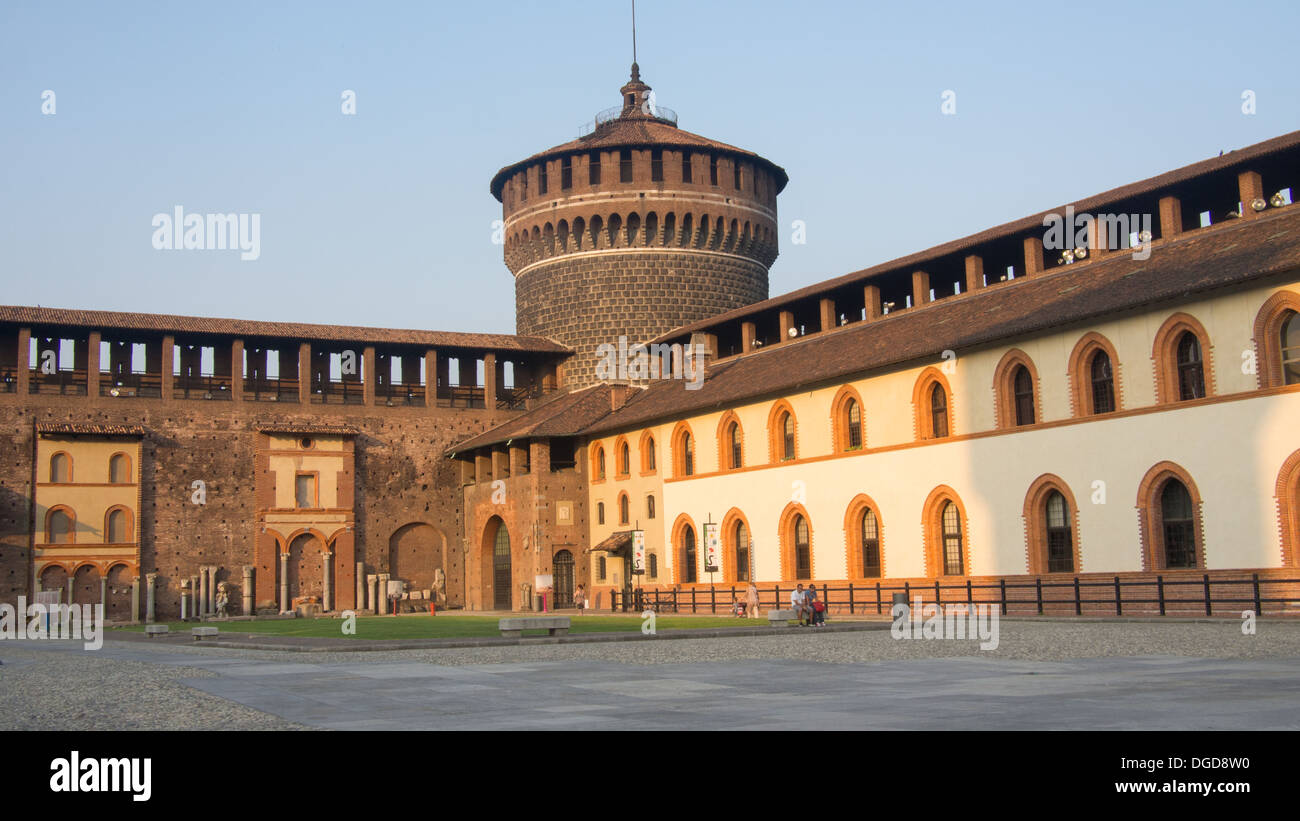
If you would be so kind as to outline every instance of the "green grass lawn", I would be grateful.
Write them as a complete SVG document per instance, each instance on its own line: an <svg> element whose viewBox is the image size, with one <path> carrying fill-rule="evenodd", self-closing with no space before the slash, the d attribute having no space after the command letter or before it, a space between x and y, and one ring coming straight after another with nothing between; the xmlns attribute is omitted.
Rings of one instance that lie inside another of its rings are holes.
<svg viewBox="0 0 1300 821"><path fill-rule="evenodd" d="M355 635L342 634L343 619L329 618L244 621L224 623L206 622L206 626L218 626L223 634L251 633L288 636L370 639L397 639L495 637L500 635L497 616L411 614L396 617L386 616L357 616ZM657 617L656 630L768 626L768 620L707 616L668 616ZM572 616L570 633L639 632L643 621L638 615ZM197 623L171 622L169 626L173 632L185 634ZM115 629L143 632L143 624ZM546 631L525 631L524 635L544 635Z"/></svg>

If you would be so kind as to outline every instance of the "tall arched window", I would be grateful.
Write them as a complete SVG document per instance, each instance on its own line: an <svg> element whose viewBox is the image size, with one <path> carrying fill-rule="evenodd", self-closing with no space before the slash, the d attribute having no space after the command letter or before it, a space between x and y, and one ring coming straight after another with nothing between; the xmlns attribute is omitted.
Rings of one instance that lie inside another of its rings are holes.
<svg viewBox="0 0 1300 821"><path fill-rule="evenodd" d="M750 582L750 541L747 526L743 520L737 520L734 527L734 535L733 548L735 552L734 557L734 566L736 570L736 582Z"/></svg>
<svg viewBox="0 0 1300 821"><path fill-rule="evenodd" d="M125 454L120 453L112 456L110 460L109 472L110 476L110 483L118 484L131 482L131 467L129 457Z"/></svg>
<svg viewBox="0 0 1300 821"><path fill-rule="evenodd" d="M105 542L111 544L123 544L130 541L129 520L126 511L116 508L108 513L105 529Z"/></svg>
<svg viewBox="0 0 1300 821"><path fill-rule="evenodd" d="M683 434L681 441L682 443L682 463L683 475L690 476L694 474L694 465L693 442L691 435L689 432Z"/></svg>
<svg viewBox="0 0 1300 821"><path fill-rule="evenodd" d="M1300 384L1300 313L1290 311L1283 321L1280 333L1280 345L1283 379L1284 385Z"/></svg>
<svg viewBox="0 0 1300 821"><path fill-rule="evenodd" d="M935 438L942 438L948 436L948 417L946 392L942 386L936 383L932 388L930 394L930 405L931 435Z"/></svg>
<svg viewBox="0 0 1300 821"><path fill-rule="evenodd" d="M628 524L630 519L629 504L629 497L625 494L620 494L619 501L620 524Z"/></svg>
<svg viewBox="0 0 1300 821"><path fill-rule="evenodd" d="M943 552L944 575L964 575L964 564L962 546L962 524L959 510L955 504L950 501L945 503L941 511L940 521Z"/></svg>
<svg viewBox="0 0 1300 821"><path fill-rule="evenodd" d="M655 441L652 437L648 437L646 441L646 471L654 471L656 468L656 464Z"/></svg>
<svg viewBox="0 0 1300 821"><path fill-rule="evenodd" d="M1057 491L1051 491L1046 500L1045 518L1048 572L1074 572L1072 537L1069 518L1069 508L1063 495Z"/></svg>
<svg viewBox="0 0 1300 821"><path fill-rule="evenodd" d="M694 529L688 525L682 529L682 547L681 551L682 565L679 575L682 583L695 583L697 579L697 555Z"/></svg>
<svg viewBox="0 0 1300 821"><path fill-rule="evenodd" d="M1013 389L1016 426L1033 425L1035 421L1035 414L1033 380L1029 371L1023 364L1015 369L1013 379Z"/></svg>
<svg viewBox="0 0 1300 821"><path fill-rule="evenodd" d="M605 507L603 502L597 502L597 524L602 525L605 523Z"/></svg>
<svg viewBox="0 0 1300 821"><path fill-rule="evenodd" d="M66 544L74 542L75 520L71 512L65 508L56 508L48 514L46 525L47 525L46 541L51 544Z"/></svg>
<svg viewBox="0 0 1300 821"><path fill-rule="evenodd" d="M782 460L790 460L795 458L795 425L793 415L786 411L782 416L781 422L782 440L782 447L781 456Z"/></svg>
<svg viewBox="0 0 1300 821"><path fill-rule="evenodd" d="M869 506L862 510L860 525L863 576L869 578L877 578L881 576L879 525L875 512Z"/></svg>
<svg viewBox="0 0 1300 821"><path fill-rule="evenodd" d="M846 408L846 419L847 447L851 450L862 448L862 432L861 409L856 400L849 398Z"/></svg>
<svg viewBox="0 0 1300 821"><path fill-rule="evenodd" d="M1201 346L1196 334L1191 331L1185 331L1180 338L1177 347L1177 367L1179 400L1189 400L1202 398L1206 395Z"/></svg>
<svg viewBox="0 0 1300 821"><path fill-rule="evenodd" d="M53 483L70 483L72 480L72 464L70 456L66 453L60 452L52 455L50 459L50 477L49 481Z"/></svg>
<svg viewBox="0 0 1300 821"><path fill-rule="evenodd" d="M625 442L621 444L619 455L620 462L619 465L619 471L620 475L626 476L630 474L630 446Z"/></svg>
<svg viewBox="0 0 1300 821"><path fill-rule="evenodd" d="M596 453L596 460L595 471L597 480L604 480L606 476L606 472L605 455L603 447L598 447Z"/></svg>
<svg viewBox="0 0 1300 821"><path fill-rule="evenodd" d="M1116 408L1113 370L1110 358L1106 351L1098 350L1092 357L1090 365L1090 375L1092 402L1092 413L1097 414L1103 414L1113 412Z"/></svg>
<svg viewBox="0 0 1300 821"><path fill-rule="evenodd" d="M726 434L727 450L729 462L728 467L732 469L737 469L743 466L743 445L740 427L738 421L732 421L727 425Z"/></svg>
<svg viewBox="0 0 1300 821"><path fill-rule="evenodd" d="M1161 494L1161 507L1163 548L1166 568L1193 568L1197 566L1196 556L1195 521L1192 498L1185 485L1177 479L1169 479Z"/></svg>
<svg viewBox="0 0 1300 821"><path fill-rule="evenodd" d="M800 580L811 579L811 559L809 529L806 519L801 515L796 515L794 522L793 534L794 538L794 549L795 579Z"/></svg>

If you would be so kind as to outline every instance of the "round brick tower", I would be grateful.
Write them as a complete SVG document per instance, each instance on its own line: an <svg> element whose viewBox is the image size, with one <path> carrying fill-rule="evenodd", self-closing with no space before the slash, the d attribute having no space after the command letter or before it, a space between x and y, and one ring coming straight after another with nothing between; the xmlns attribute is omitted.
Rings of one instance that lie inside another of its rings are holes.
<svg viewBox="0 0 1300 821"><path fill-rule="evenodd" d="M491 193L503 204L506 264L516 278L516 333L550 338L574 348L577 354L565 365L565 386L571 390L595 383L596 348L626 335L629 345L650 340L679 326L768 298L768 269L778 254L776 197L789 180L784 170L759 155L679 129L673 112L657 105L650 87L641 81L634 62L630 81L621 88L622 105L598 114L584 136L501 169L491 181Z"/></svg>

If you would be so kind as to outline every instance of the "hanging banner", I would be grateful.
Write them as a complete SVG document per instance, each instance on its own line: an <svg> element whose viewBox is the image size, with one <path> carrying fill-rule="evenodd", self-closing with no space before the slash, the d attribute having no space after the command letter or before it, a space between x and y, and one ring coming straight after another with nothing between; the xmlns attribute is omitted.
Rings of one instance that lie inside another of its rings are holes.
<svg viewBox="0 0 1300 821"><path fill-rule="evenodd" d="M711 573L716 572L720 569L720 526L715 523L705 523L703 527L705 552L705 572Z"/></svg>
<svg viewBox="0 0 1300 821"><path fill-rule="evenodd" d="M643 530L635 530L632 532L633 538L633 575L643 575L645 571L645 535Z"/></svg>

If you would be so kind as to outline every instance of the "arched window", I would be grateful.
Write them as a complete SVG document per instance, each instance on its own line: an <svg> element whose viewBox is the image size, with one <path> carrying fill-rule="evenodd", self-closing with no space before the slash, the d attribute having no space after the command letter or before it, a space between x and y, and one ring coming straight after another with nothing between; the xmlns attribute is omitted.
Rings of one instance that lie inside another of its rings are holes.
<svg viewBox="0 0 1300 821"><path fill-rule="evenodd" d="M606 479L606 472L605 455L603 447L598 447L596 454L596 477L597 481Z"/></svg>
<svg viewBox="0 0 1300 821"><path fill-rule="evenodd" d="M944 575L964 575L964 561L962 545L962 525L960 512L955 504L950 501L943 504L940 516L940 529L942 541Z"/></svg>
<svg viewBox="0 0 1300 821"><path fill-rule="evenodd" d="M123 544L131 541L128 513L120 508L109 511L105 527L105 542L109 544Z"/></svg>
<svg viewBox="0 0 1300 821"><path fill-rule="evenodd" d="M652 519L656 518L656 504L654 495L651 494L646 496L647 512L647 518Z"/></svg>
<svg viewBox="0 0 1300 821"><path fill-rule="evenodd" d="M646 471L654 471L656 468L656 462L655 441L652 436L646 439Z"/></svg>
<svg viewBox="0 0 1300 821"><path fill-rule="evenodd" d="M865 507L862 512L860 524L862 563L863 576L869 578L877 578L881 576L880 539L878 520L874 510L869 507Z"/></svg>
<svg viewBox="0 0 1300 821"><path fill-rule="evenodd" d="M1073 548L1068 506L1064 497L1059 491L1052 490L1046 499L1045 519L1047 554L1047 570L1051 573L1061 572L1065 573L1074 572Z"/></svg>
<svg viewBox="0 0 1300 821"><path fill-rule="evenodd" d="M1033 380L1027 367L1020 365L1015 369L1013 379L1013 393L1015 413L1015 421L1017 426L1032 425L1035 421L1034 395Z"/></svg>
<svg viewBox="0 0 1300 821"><path fill-rule="evenodd" d="M1185 485L1177 479L1170 479L1165 485L1160 498L1162 524L1161 535L1163 542L1162 546L1166 568L1193 568L1197 566L1196 556L1195 519L1192 498Z"/></svg>
<svg viewBox="0 0 1300 821"><path fill-rule="evenodd" d="M682 437L682 471L684 476L691 476L694 472L693 443L690 433L684 433Z"/></svg>
<svg viewBox="0 0 1300 821"><path fill-rule="evenodd" d="M1279 342L1281 354L1283 381L1284 385L1300 384L1300 313L1291 310L1283 320L1281 329Z"/></svg>
<svg viewBox="0 0 1300 821"><path fill-rule="evenodd" d="M862 445L862 432L861 409L857 401L849 398L846 408L846 419L847 449L852 450L860 449Z"/></svg>
<svg viewBox="0 0 1300 821"><path fill-rule="evenodd" d="M619 506L620 524L628 524L630 519L629 508L629 497L625 494L620 494L618 502Z"/></svg>
<svg viewBox="0 0 1300 821"><path fill-rule="evenodd" d="M734 526L733 545L734 552L735 582L750 582L750 541L747 526L743 520L737 520Z"/></svg>
<svg viewBox="0 0 1300 821"><path fill-rule="evenodd" d="M619 475L626 476L630 474L630 446L624 441L619 448Z"/></svg>
<svg viewBox="0 0 1300 821"><path fill-rule="evenodd" d="M790 460L795 458L795 422L792 414L788 412L782 413L781 424L782 445L781 456L782 460Z"/></svg>
<svg viewBox="0 0 1300 821"><path fill-rule="evenodd" d="M111 457L109 466L110 482L114 484L129 483L132 481L130 459L126 454L118 453Z"/></svg>
<svg viewBox="0 0 1300 821"><path fill-rule="evenodd" d="M54 544L67 544L75 542L75 519L71 511L66 508L55 508L48 513L46 525L47 529L46 536L47 543Z"/></svg>
<svg viewBox="0 0 1300 821"><path fill-rule="evenodd" d="M605 508L603 502L597 502L597 524L602 525L605 523Z"/></svg>
<svg viewBox="0 0 1300 821"><path fill-rule="evenodd" d="M1179 339L1177 347L1177 368L1179 399L1183 401L1202 398L1206 395L1201 346L1196 334L1191 331L1185 331Z"/></svg>
<svg viewBox="0 0 1300 821"><path fill-rule="evenodd" d="M697 579L697 555L694 529L690 525L686 525L683 529L681 535L681 546L682 565L679 576L682 583L695 583Z"/></svg>
<svg viewBox="0 0 1300 821"><path fill-rule="evenodd" d="M740 427L738 421L732 421L727 425L726 434L727 451L729 461L728 468L737 469L743 466L743 445Z"/></svg>
<svg viewBox="0 0 1300 821"><path fill-rule="evenodd" d="M1103 414L1112 412L1116 409L1115 398L1114 378L1111 360L1106 351L1098 349L1093 356L1089 367L1090 375L1092 406L1092 414Z"/></svg>
<svg viewBox="0 0 1300 821"><path fill-rule="evenodd" d="M61 452L53 454L50 458L50 477L49 481L52 483L70 483L72 480L72 463L71 458L67 453Z"/></svg>
<svg viewBox="0 0 1300 821"><path fill-rule="evenodd" d="M796 515L794 520L793 533L794 560L795 580L806 580L811 578L811 563L810 536L807 521L802 515Z"/></svg>
<svg viewBox="0 0 1300 821"><path fill-rule="evenodd" d="M932 438L942 438L948 436L948 422L947 395L942 385L936 383L931 389L929 402L931 427L930 431Z"/></svg>

